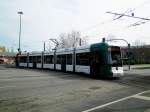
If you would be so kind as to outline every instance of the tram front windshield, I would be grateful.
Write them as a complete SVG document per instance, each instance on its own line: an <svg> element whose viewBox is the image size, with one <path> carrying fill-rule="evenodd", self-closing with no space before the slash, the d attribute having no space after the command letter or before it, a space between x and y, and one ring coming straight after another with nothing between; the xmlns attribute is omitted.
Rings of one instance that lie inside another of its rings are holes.
<svg viewBox="0 0 150 112"><path fill-rule="evenodd" d="M111 54L112 62L112 66L122 66L122 62L121 55L120 47L114 46L112 46L111 49Z"/></svg>

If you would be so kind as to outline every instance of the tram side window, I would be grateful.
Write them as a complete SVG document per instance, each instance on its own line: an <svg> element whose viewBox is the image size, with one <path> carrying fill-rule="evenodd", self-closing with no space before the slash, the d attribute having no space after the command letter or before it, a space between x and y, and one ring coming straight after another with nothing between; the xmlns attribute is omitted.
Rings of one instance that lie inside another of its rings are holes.
<svg viewBox="0 0 150 112"><path fill-rule="evenodd" d="M37 63L41 63L41 56L37 56Z"/></svg>
<svg viewBox="0 0 150 112"><path fill-rule="evenodd" d="M53 56L51 55L46 55L48 56L44 56L44 63L47 64L52 64L53 62Z"/></svg>
<svg viewBox="0 0 150 112"><path fill-rule="evenodd" d="M32 57L33 63L36 63L36 56L34 56Z"/></svg>
<svg viewBox="0 0 150 112"><path fill-rule="evenodd" d="M27 61L27 57L20 57L20 62L22 63L26 63Z"/></svg>
<svg viewBox="0 0 150 112"><path fill-rule="evenodd" d="M32 59L33 60L31 55L29 58L29 63L32 63Z"/></svg>
<svg viewBox="0 0 150 112"><path fill-rule="evenodd" d="M91 53L87 52L88 53L80 53L76 54L76 65L80 65L89 66L90 64Z"/></svg>
<svg viewBox="0 0 150 112"><path fill-rule="evenodd" d="M72 65L72 54L67 54L67 63L68 65Z"/></svg>
<svg viewBox="0 0 150 112"><path fill-rule="evenodd" d="M20 57L20 62L23 63L23 57Z"/></svg>
<svg viewBox="0 0 150 112"><path fill-rule="evenodd" d="M48 56L44 56L44 63L47 64L48 64Z"/></svg>
<svg viewBox="0 0 150 112"><path fill-rule="evenodd" d="M54 62L53 57L51 54L50 58L50 62L51 64L54 63L53 60Z"/></svg>
<svg viewBox="0 0 150 112"><path fill-rule="evenodd" d="M57 55L57 64L61 64L61 55Z"/></svg>

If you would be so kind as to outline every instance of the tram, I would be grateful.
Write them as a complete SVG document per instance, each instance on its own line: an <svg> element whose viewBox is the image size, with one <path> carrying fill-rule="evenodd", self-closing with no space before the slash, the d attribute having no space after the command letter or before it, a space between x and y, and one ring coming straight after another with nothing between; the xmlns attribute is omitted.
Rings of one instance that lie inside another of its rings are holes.
<svg viewBox="0 0 150 112"><path fill-rule="evenodd" d="M47 69L59 71L66 72L83 73L91 77L118 77L123 75L123 71L122 60L121 50L119 46L110 46L106 43L102 42L103 43L97 43L89 45L77 47L77 48L57 49L54 50L49 52L37 52L23 53L19 55L17 55L16 60L17 58L16 62L18 62L18 67L31 68L43 69Z"/></svg>

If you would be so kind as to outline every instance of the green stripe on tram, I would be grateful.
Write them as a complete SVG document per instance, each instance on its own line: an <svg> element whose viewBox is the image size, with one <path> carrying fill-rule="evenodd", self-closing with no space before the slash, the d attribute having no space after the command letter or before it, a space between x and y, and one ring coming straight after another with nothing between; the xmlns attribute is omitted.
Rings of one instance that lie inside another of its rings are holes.
<svg viewBox="0 0 150 112"><path fill-rule="evenodd" d="M100 63L101 63L100 70L100 75L99 73L100 77L111 77L113 75L111 66L108 61L108 55L109 55L108 51L109 45L106 43L95 43L97 44L92 44L90 49L92 53L97 52L95 53L99 53L100 58L102 59Z"/></svg>

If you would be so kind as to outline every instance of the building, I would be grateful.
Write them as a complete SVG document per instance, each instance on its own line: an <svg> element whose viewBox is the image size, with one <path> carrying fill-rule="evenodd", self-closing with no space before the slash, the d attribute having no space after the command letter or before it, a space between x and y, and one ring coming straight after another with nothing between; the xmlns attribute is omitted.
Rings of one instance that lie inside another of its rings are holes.
<svg viewBox="0 0 150 112"><path fill-rule="evenodd" d="M0 46L0 53L2 53L6 52L6 48L4 46Z"/></svg>
<svg viewBox="0 0 150 112"><path fill-rule="evenodd" d="M17 53L13 52L13 49L10 53L9 50L6 50L6 47L2 46L0 46L0 63L12 63L15 59L16 54Z"/></svg>

